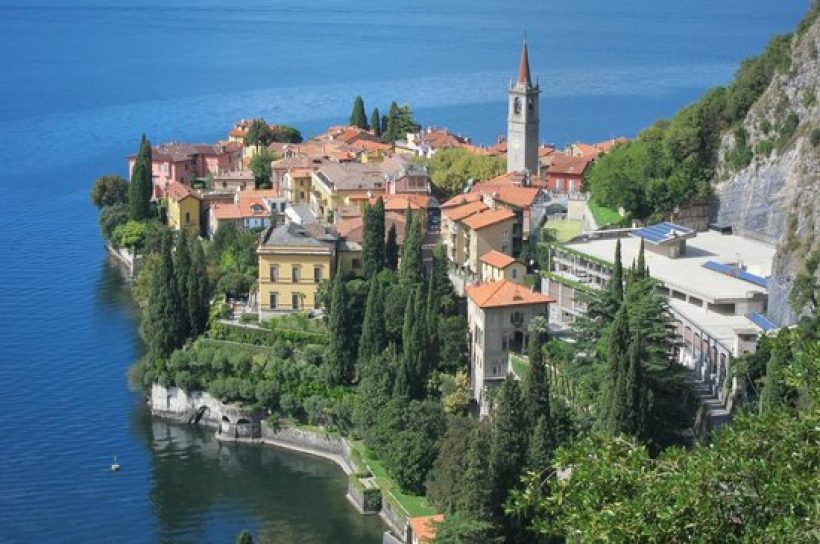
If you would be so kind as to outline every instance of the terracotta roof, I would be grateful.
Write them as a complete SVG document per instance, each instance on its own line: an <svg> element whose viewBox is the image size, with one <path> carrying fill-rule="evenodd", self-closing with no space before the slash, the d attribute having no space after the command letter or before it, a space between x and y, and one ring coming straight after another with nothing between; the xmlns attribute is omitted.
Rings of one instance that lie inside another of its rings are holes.
<svg viewBox="0 0 820 544"><path fill-rule="evenodd" d="M210 212L216 219L221 220L239 219L242 217L240 207L238 204L232 203L222 203L218 202L212 204L210 207Z"/></svg>
<svg viewBox="0 0 820 544"><path fill-rule="evenodd" d="M465 138L451 133L446 129L430 129L426 132L422 133L420 138L423 143L433 149L438 149L464 146L469 141Z"/></svg>
<svg viewBox="0 0 820 544"><path fill-rule="evenodd" d="M440 208L445 209L463 205L464 204L477 201L481 198L481 194L477 192L473 193L460 194L453 197L441 204Z"/></svg>
<svg viewBox="0 0 820 544"><path fill-rule="evenodd" d="M552 161L548 168L549 175L556 174L569 174L582 175L592 159L591 157L576 157L569 155L556 153L552 157Z"/></svg>
<svg viewBox="0 0 820 544"><path fill-rule="evenodd" d="M476 192L487 191L491 188L506 186L506 187L521 186L524 184L525 178L524 174L520 172L508 172L491 179L474 184L471 189L471 192Z"/></svg>
<svg viewBox="0 0 820 544"><path fill-rule="evenodd" d="M451 208L444 211L445 216L454 221L460 221L472 215L489 209L482 201L478 200L455 208Z"/></svg>
<svg viewBox="0 0 820 544"><path fill-rule="evenodd" d="M178 201L187 197L191 197L199 199L199 196L188 186L175 181L168 184L165 191L165 195Z"/></svg>
<svg viewBox="0 0 820 544"><path fill-rule="evenodd" d="M463 223L470 228L474 230L479 230L499 223L508 220L515 218L515 214L507 208L500 208L484 211L470 216L463 220Z"/></svg>
<svg viewBox="0 0 820 544"><path fill-rule="evenodd" d="M628 138L622 136L616 138L592 144L603 152L607 152L615 146L620 144L629 142Z"/></svg>
<svg viewBox="0 0 820 544"><path fill-rule="evenodd" d="M412 533L419 542L431 544L434 540L436 535L436 524L441 522L445 519L443 513L431 516L417 517L409 518L408 522L412 529Z"/></svg>
<svg viewBox="0 0 820 544"><path fill-rule="evenodd" d="M541 293L534 292L519 284L506 280L502 280L494 282L468 285L465 290L467 295L477 306L484 308L553 303L555 299Z"/></svg>
<svg viewBox="0 0 820 544"><path fill-rule="evenodd" d="M516 262L514 258L510 256L495 250L491 250L480 257L480 261L498 269L503 269Z"/></svg>
<svg viewBox="0 0 820 544"><path fill-rule="evenodd" d="M538 198L540 194L540 189L536 187L504 186L490 186L480 186L481 194L486 194L491 196L492 198L519 208L528 208L532 206Z"/></svg>
<svg viewBox="0 0 820 544"><path fill-rule="evenodd" d="M433 199L430 195L414 194L393 194L391 195L381 195L385 206L385 211L397 211L404 212L408 207L414 210L421 209L428 209ZM370 204L375 204L379 197L371 197Z"/></svg>
<svg viewBox="0 0 820 544"><path fill-rule="evenodd" d="M555 150L554 146L548 145L542 145L538 147L538 156L539 158L543 158L548 156L555 152Z"/></svg>
<svg viewBox="0 0 820 544"><path fill-rule="evenodd" d="M596 146L582 143L578 143L573 145L577 150L581 157L589 157L593 158L597 156L602 153L602 150Z"/></svg>
<svg viewBox="0 0 820 544"><path fill-rule="evenodd" d="M384 186L384 178L381 172L378 168L368 164L356 163L348 163L344 164L332 162L328 162L320 167L318 173L326 179L335 190L354 191L382 190Z"/></svg>
<svg viewBox="0 0 820 544"><path fill-rule="evenodd" d="M521 56L519 66L518 79L518 83L522 83L530 86L531 82L530 71L528 59L528 50L527 45L525 40L522 49Z"/></svg>
<svg viewBox="0 0 820 544"><path fill-rule="evenodd" d="M342 237L350 241L361 243L363 242L363 218L359 216L344 219L336 225L336 229L340 237ZM385 212L385 233L389 232L390 227L395 225L397 236L397 242L400 247L404 239L406 225L406 221L403 215L395 212Z"/></svg>

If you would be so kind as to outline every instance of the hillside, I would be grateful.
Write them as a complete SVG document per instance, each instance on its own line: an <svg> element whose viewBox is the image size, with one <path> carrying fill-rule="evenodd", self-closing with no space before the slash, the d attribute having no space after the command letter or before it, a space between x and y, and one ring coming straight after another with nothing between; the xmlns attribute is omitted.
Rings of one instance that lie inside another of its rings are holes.
<svg viewBox="0 0 820 544"><path fill-rule="evenodd" d="M723 226L732 226L733 232L778 245L770 288L769 316L783 326L796 320L787 300L796 276L805 270L808 261L814 260L807 273L817 275L816 259L810 258L820 250L820 117L820 22L815 6L790 41L790 68L776 74L764 92L754 103L740 126L722 137L712 187L711 222Z"/></svg>

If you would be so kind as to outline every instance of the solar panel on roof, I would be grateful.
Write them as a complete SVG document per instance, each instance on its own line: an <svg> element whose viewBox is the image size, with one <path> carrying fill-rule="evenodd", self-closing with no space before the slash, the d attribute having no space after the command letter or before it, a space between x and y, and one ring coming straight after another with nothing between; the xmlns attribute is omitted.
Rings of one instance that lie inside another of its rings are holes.
<svg viewBox="0 0 820 544"><path fill-rule="evenodd" d="M731 267L725 264L714 261L707 261L701 265L705 268L752 283L761 287L768 288L768 279L736 268Z"/></svg>
<svg viewBox="0 0 820 544"><path fill-rule="evenodd" d="M762 329L767 332L773 330L777 328L776 324L764 315L753 311L748 314L747 318L757 325Z"/></svg>
<svg viewBox="0 0 820 544"><path fill-rule="evenodd" d="M737 275L738 278L747 281L765 288L768 288L768 280L760 276L743 271L740 271Z"/></svg>

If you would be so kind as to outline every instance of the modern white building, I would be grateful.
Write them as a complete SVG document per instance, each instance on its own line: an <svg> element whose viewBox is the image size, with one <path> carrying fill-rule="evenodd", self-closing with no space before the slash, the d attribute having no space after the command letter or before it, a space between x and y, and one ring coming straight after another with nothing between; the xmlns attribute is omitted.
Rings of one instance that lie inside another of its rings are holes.
<svg viewBox="0 0 820 544"><path fill-rule="evenodd" d="M647 228L634 230L628 233L618 232L611 236L604 232L586 241L554 247L551 251L549 271L543 271L542 291L555 298L557 302L551 306L550 322L568 325L586 309L576 296L579 290L599 289L609 281L617 240L620 235L623 266L627 268L637 259L642 238L645 244L645 261L652 277L658 281L660 291L668 297L670 311L677 323L677 332L682 346L677 355L679 362L696 371L701 379L712 385L715 393L725 395L730 386L725 379L729 374L730 359L755 351L758 337L775 326L765 317L768 296L767 279L770 274L775 250L771 246L746 238L712 231L700 232L669 223L661 223Z"/></svg>

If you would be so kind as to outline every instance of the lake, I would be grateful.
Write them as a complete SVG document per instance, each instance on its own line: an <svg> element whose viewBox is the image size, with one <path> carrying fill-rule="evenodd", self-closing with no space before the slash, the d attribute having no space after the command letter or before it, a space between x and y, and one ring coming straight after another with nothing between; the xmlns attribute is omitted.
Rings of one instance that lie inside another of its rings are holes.
<svg viewBox="0 0 820 544"><path fill-rule="evenodd" d="M210 432L151 421L139 395L128 389L124 373L142 350L127 284L107 260L88 193L93 178L107 172L126 174L125 156L134 151L143 132L155 143L171 140L210 141L224 136L237 118L260 117L297 126L308 135L347 118L355 94L385 111L391 100L410 103L419 120L471 136L477 143L490 143L505 130L506 88L516 69L522 38L526 32L533 75L543 87L541 140L558 144L629 135L697 98L707 87L728 81L742 58L759 52L772 34L791 30L809 3L779 0L589 1L584 2L467 0L361 1L97 0L0 0L0 154L4 203L0 227L0 542L231 542L243 527L269 542L379 542L383 527L377 518L361 518L345 501L346 477L335 465L323 460L268 448L218 444ZM114 454L123 467L116 475L108 470Z"/></svg>

